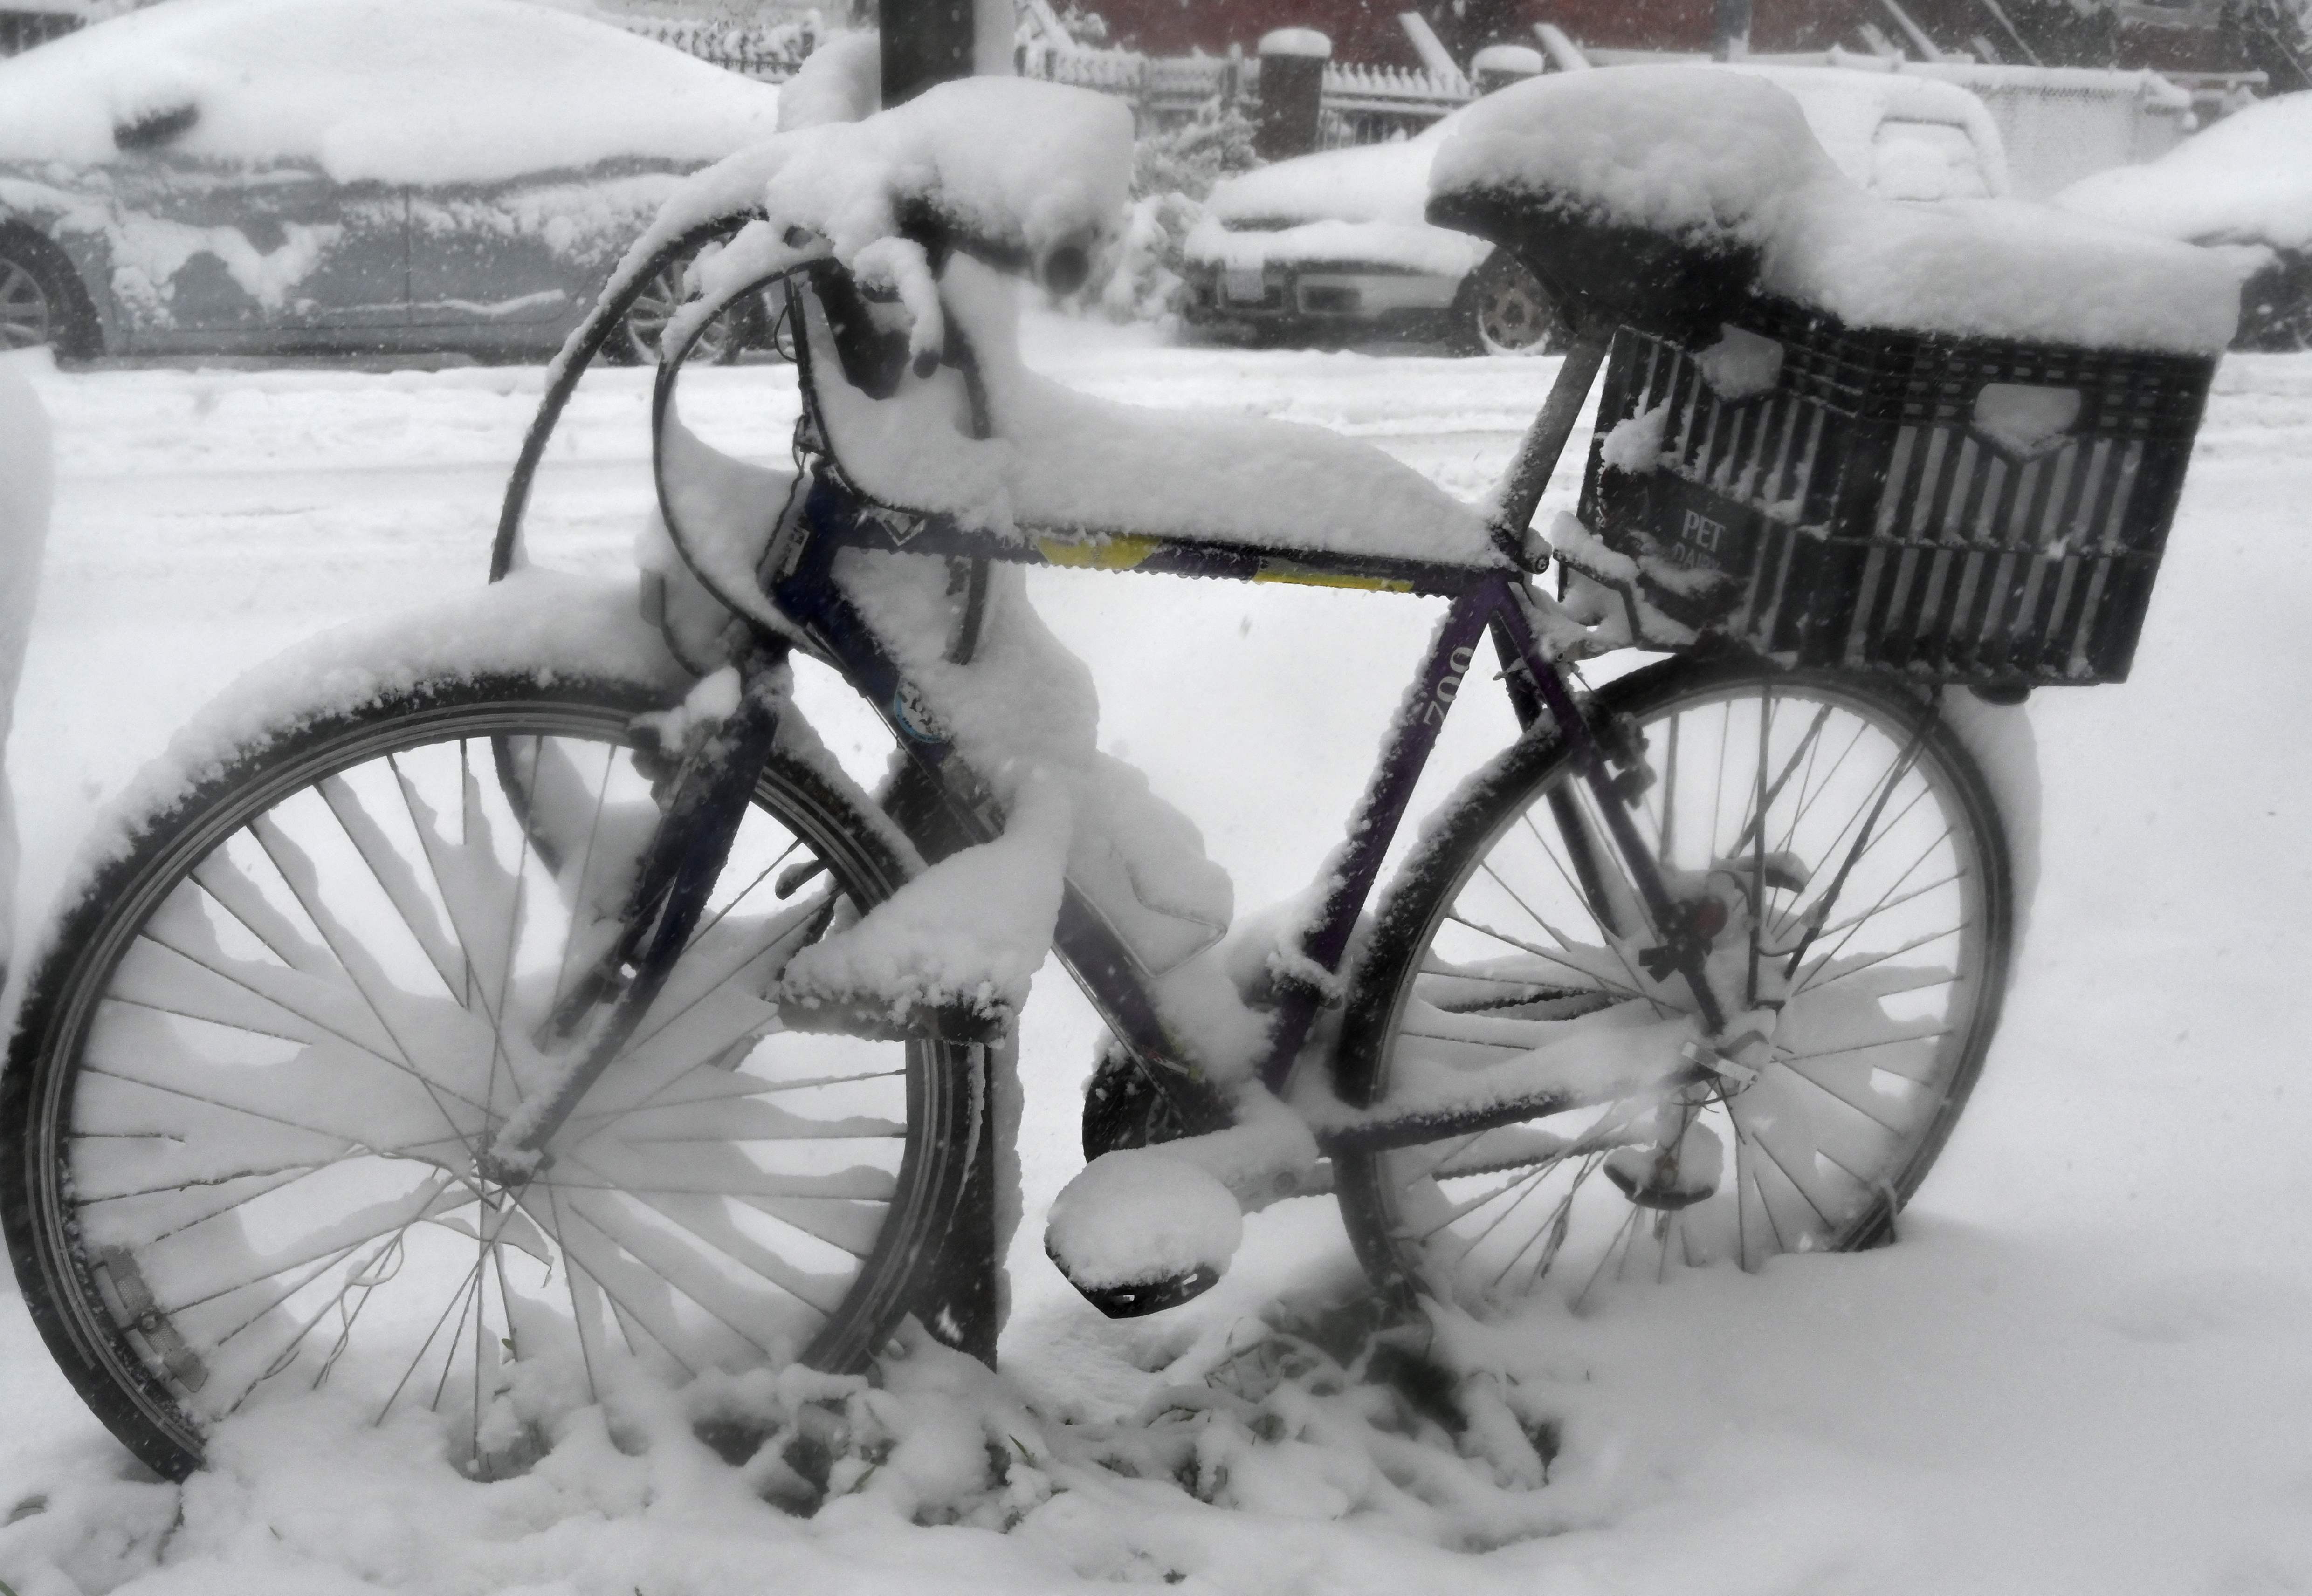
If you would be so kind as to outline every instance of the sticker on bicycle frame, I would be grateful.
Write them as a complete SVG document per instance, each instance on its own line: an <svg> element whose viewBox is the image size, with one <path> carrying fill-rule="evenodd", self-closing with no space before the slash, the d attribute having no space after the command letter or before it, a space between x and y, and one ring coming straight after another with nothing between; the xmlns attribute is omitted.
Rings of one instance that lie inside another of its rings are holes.
<svg viewBox="0 0 2312 1596"><path fill-rule="evenodd" d="M944 741L944 736L936 720L913 684L901 683L889 703L892 720L906 735L919 742L934 743Z"/></svg>
<svg viewBox="0 0 2312 1596"><path fill-rule="evenodd" d="M862 503L855 511L860 526L879 530L894 548L902 548L922 530L925 523L922 518Z"/></svg>

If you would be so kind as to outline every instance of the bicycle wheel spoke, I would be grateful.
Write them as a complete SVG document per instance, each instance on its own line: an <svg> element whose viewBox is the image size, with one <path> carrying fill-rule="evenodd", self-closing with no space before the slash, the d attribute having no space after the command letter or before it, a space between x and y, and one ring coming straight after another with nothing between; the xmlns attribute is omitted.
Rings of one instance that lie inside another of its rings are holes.
<svg viewBox="0 0 2312 1596"><path fill-rule="evenodd" d="M190 875L195 885L286 967L324 981L335 979L342 971L337 961L325 948L311 940L274 906L222 849L202 860Z"/></svg>
<svg viewBox="0 0 2312 1596"><path fill-rule="evenodd" d="M1559 874L1576 902L1584 906L1599 934L1602 945L1610 951L1628 981L1632 996L1646 990L1618 940L1600 919L1588 892L1581 887L1533 824L1529 812L1520 819ZM1633 923L1646 927L1650 933L1659 933L1635 895L1624 890L1617 896L1616 910L1631 916ZM1612 878L1616 885L1625 887L1617 871ZM1650 997L1658 1014L1663 1011L1662 1004ZM1551 934L1564 946L1572 946L1553 929Z"/></svg>
<svg viewBox="0 0 2312 1596"><path fill-rule="evenodd" d="M449 996L461 998L467 979L465 956L423 890L406 854L389 841L382 825L342 775L324 779L316 788L372 876L397 912L402 925L434 968Z"/></svg>
<svg viewBox="0 0 2312 1596"><path fill-rule="evenodd" d="M1459 925L1590 979L1618 997L1633 999L1644 995L1639 991L1621 987L1594 969L1535 944L1517 938L1456 914L1449 914L1447 919Z"/></svg>
<svg viewBox="0 0 2312 1596"><path fill-rule="evenodd" d="M415 1201L390 1200L353 1211L316 1227L293 1245L260 1260L259 1271L220 1283L198 1280L198 1294L162 1303L162 1310L172 1316L327 1256L343 1247L356 1247L427 1217L445 1197L458 1199L439 1211L446 1212L471 1199L470 1194L436 1171L435 1183L420 1189Z"/></svg>
<svg viewBox="0 0 2312 1596"><path fill-rule="evenodd" d="M451 1311L466 1302L465 1292L476 1277L470 1271L467 1278L445 1301L442 1309L412 1356L407 1367L388 1395L372 1423L372 1426L381 1426L409 1382L416 1374L449 1318ZM463 1317L461 1313L459 1326L462 1330ZM452 1332L453 1346L458 1333Z"/></svg>
<svg viewBox="0 0 2312 1596"><path fill-rule="evenodd" d="M1963 920L1955 925L1926 933L1856 964L1844 966L1826 976L1823 972L1833 969L1833 961L1827 956L1808 968L1802 979L1791 990L1791 999L1819 990L1864 972L1894 959L1953 936L1960 935L1971 928L1971 921Z"/></svg>

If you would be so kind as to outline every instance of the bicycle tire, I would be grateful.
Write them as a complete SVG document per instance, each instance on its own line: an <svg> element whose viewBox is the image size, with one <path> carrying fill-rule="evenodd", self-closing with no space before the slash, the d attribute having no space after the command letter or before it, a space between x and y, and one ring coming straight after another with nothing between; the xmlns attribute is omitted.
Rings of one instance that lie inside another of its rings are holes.
<svg viewBox="0 0 2312 1596"><path fill-rule="evenodd" d="M1852 1250L1891 1240L1894 1218L1934 1162L1974 1086L2001 1007L2012 946L2012 889L2008 840L1982 772L1918 693L1859 676L1777 671L1750 661L1673 658L1602 687L1599 712L1643 728L1654 784L1631 809L1650 845L1660 849L1681 896L1756 889L1766 914L1728 913L1738 970L1749 945L1775 948L1765 981L1796 956L1768 1067L1747 1090L1660 1089L1579 1104L1563 1116L1413 1147L1336 1156L1336 1189L1355 1251L1378 1289L1404 1302L1422 1294L1496 1309L1559 1281L1578 1306L1610 1266L1616 1278L1733 1258L1747 1269L1779 1252ZM1642 912L1627 883L1573 859L1581 833L1612 864L1563 741L1543 729L1501 754L1426 833L1390 890L1346 1005L1336 1087L1348 1103L1382 1102L1407 1069L1464 1067L1536 1045L1574 1017L1649 1002L1671 1016L1692 1005L1678 977L1641 979L1633 951L1655 934L1643 925L1617 949L1606 921ZM1696 1121L1711 1128L1734 1170L1699 1199L1708 1154L1679 1138ZM1651 1150L1616 1174L1592 1179L1625 1145ZM1797 856L1766 869L1762 835ZM1801 941L1808 916L1827 894L1821 935ZM1733 889L1705 873L1731 857ZM1579 794L1569 824L1551 797ZM1750 826L1762 791L1768 825Z"/></svg>
<svg viewBox="0 0 2312 1596"><path fill-rule="evenodd" d="M207 1429L258 1390L332 1379L338 1389L463 1414L469 1468L487 1474L521 1462L496 1396L503 1357L572 1365L591 1385L613 1357L690 1373L796 1359L829 1371L855 1371L883 1346L935 1252L968 1174L976 1048L772 1033L742 979L780 945L889 895L910 872L885 827L803 761L774 754L702 927L632 1043L547 1148L553 1162L516 1192L475 1175L470 1156L547 1058L530 1023L562 988L576 938L617 924L570 906L613 900L618 867L656 822L646 778L625 755L635 715L666 707L662 690L542 671L465 679L442 676L280 729L127 827L132 842L66 913L33 979L0 1091L0 1218L30 1312L59 1365L101 1421L144 1463L179 1478L198 1466ZM530 834L559 815L569 838L585 812L584 852L548 871ZM530 771L515 792L497 755Z"/></svg>

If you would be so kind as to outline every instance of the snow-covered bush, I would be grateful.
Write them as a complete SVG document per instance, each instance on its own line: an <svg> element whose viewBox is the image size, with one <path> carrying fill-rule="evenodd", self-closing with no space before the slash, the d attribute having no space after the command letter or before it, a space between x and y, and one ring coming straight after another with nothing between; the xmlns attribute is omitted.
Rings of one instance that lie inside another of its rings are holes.
<svg viewBox="0 0 2312 1596"><path fill-rule="evenodd" d="M1239 108L1214 99L1183 126L1149 134L1134 142L1132 213L1103 274L1097 275L1083 296L1116 321L1154 320L1175 310L1180 288L1184 240L1203 216L1202 202L1221 179L1259 164L1253 147L1254 126Z"/></svg>

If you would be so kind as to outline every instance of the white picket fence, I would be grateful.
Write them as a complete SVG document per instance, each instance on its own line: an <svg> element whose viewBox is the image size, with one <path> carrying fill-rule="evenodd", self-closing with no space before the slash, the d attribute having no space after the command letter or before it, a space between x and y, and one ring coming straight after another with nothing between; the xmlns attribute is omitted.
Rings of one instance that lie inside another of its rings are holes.
<svg viewBox="0 0 2312 1596"><path fill-rule="evenodd" d="M766 25L716 22L692 19L624 15L611 19L628 31L651 39L715 65L753 78L776 83L790 78L819 41L816 33L808 24Z"/></svg>

